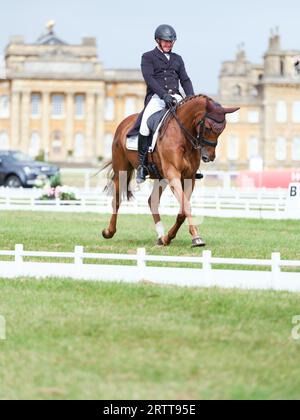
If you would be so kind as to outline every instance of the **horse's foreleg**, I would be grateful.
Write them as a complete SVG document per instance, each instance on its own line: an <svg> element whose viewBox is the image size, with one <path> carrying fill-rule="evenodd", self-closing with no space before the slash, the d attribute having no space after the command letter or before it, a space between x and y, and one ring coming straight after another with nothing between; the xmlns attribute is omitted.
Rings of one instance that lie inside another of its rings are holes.
<svg viewBox="0 0 300 420"><path fill-rule="evenodd" d="M159 245L163 245L163 243L162 238L163 238L165 234L164 227L161 221L161 218L159 212L159 205L161 197L168 184L165 180L161 181L157 180L155 180L153 190L150 197L149 198L148 203L151 210L155 225L158 238L157 244Z"/></svg>
<svg viewBox="0 0 300 420"><path fill-rule="evenodd" d="M205 246L204 242L199 236L198 230L196 226L193 221L190 199L194 188L195 182L194 180L189 180L191 181L185 183L185 187L184 189L180 178L178 177L173 177L170 181L170 187L178 201L180 205L180 211L175 224L168 233L163 239L163 242L168 246L176 236L178 231L186 219L188 219L189 227L189 231L192 237L192 245L195 247L201 246Z"/></svg>
<svg viewBox="0 0 300 420"><path fill-rule="evenodd" d="M169 243L176 238L178 232L182 225L185 221L187 216L186 215L180 208L180 212L177 217L176 222L172 228L169 231L167 236L169 240ZM184 192L188 200L190 201L195 185L195 180L188 180L182 184L183 188L184 188Z"/></svg>

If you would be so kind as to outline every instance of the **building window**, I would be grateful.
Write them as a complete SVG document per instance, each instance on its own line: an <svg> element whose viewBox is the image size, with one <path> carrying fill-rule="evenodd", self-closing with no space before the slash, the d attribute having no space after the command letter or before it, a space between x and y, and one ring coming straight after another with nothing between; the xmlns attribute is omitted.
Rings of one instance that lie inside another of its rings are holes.
<svg viewBox="0 0 300 420"><path fill-rule="evenodd" d="M254 137L252 137L249 139L248 146L248 158L249 160L258 156L259 154L259 142L258 138Z"/></svg>
<svg viewBox="0 0 300 420"><path fill-rule="evenodd" d="M233 135L229 137L229 138L227 150L227 154L228 160L233 161L235 161L239 159L239 139L237 136Z"/></svg>
<svg viewBox="0 0 300 420"><path fill-rule="evenodd" d="M10 113L9 104L9 98L7 95L4 95L0 96L0 118L8 118Z"/></svg>
<svg viewBox="0 0 300 420"><path fill-rule="evenodd" d="M114 98L109 97L109 98L106 99L105 106L105 120L108 121L113 121L115 117L114 118L115 110L115 103Z"/></svg>
<svg viewBox="0 0 300 420"><path fill-rule="evenodd" d="M111 158L112 154L112 148L113 138L113 134L111 133L107 133L105 134L104 143L104 158L107 159Z"/></svg>
<svg viewBox="0 0 300 420"><path fill-rule="evenodd" d="M293 122L298 123L300 123L300 101L295 101L293 104Z"/></svg>
<svg viewBox="0 0 300 420"><path fill-rule="evenodd" d="M7 132L3 131L1 132L0 133L0 150L8 150L9 148L9 138Z"/></svg>
<svg viewBox="0 0 300 420"><path fill-rule="evenodd" d="M55 131L52 136L52 142L51 147L52 145L52 151L54 155L60 155L62 151L62 133L59 131Z"/></svg>
<svg viewBox="0 0 300 420"><path fill-rule="evenodd" d="M242 96L242 89L240 85L235 85L233 88L233 96L238 97Z"/></svg>
<svg viewBox="0 0 300 420"><path fill-rule="evenodd" d="M28 151L30 156L35 158L39 153L40 149L40 134L37 132L32 132L30 139L29 147L29 151Z"/></svg>
<svg viewBox="0 0 300 420"><path fill-rule="evenodd" d="M75 96L75 113L76 117L80 118L84 117L85 111L85 96L80 94L79 94Z"/></svg>
<svg viewBox="0 0 300 420"><path fill-rule="evenodd" d="M75 145L74 156L77 157L83 157L85 153L84 136L82 133L77 133L75 136Z"/></svg>
<svg viewBox="0 0 300 420"><path fill-rule="evenodd" d="M279 101L277 102L276 111L276 118L277 122L282 123L287 122L287 116L288 118L287 111L287 105L285 101Z"/></svg>
<svg viewBox="0 0 300 420"><path fill-rule="evenodd" d="M237 112L229 114L226 115L226 121L230 123L238 123L240 120L240 111L237 111Z"/></svg>
<svg viewBox="0 0 300 420"><path fill-rule="evenodd" d="M52 96L52 116L55 118L60 118L64 116L64 95L60 94L56 94Z"/></svg>
<svg viewBox="0 0 300 420"><path fill-rule="evenodd" d="M136 99L133 97L127 97L125 101L125 118L131 115L136 113Z"/></svg>
<svg viewBox="0 0 300 420"><path fill-rule="evenodd" d="M258 95L258 89L254 87L252 87L250 91L250 95L254 97L257 97Z"/></svg>
<svg viewBox="0 0 300 420"><path fill-rule="evenodd" d="M284 76L285 74L285 63L283 59L281 59L280 64L280 72L281 76Z"/></svg>
<svg viewBox="0 0 300 420"><path fill-rule="evenodd" d="M285 138L281 137L280 136L277 140L276 145L276 160L278 161L282 161L286 160L287 156L287 143Z"/></svg>
<svg viewBox="0 0 300 420"><path fill-rule="evenodd" d="M300 161L300 138L298 137L297 137L293 139L292 150L292 160L295 161Z"/></svg>
<svg viewBox="0 0 300 420"><path fill-rule="evenodd" d="M31 95L31 113L32 117L39 117L41 113L41 95L36 93L35 93Z"/></svg>
<svg viewBox="0 0 300 420"><path fill-rule="evenodd" d="M259 123L260 118L259 113L259 111L253 110L252 110L248 112L248 122L253 123Z"/></svg>

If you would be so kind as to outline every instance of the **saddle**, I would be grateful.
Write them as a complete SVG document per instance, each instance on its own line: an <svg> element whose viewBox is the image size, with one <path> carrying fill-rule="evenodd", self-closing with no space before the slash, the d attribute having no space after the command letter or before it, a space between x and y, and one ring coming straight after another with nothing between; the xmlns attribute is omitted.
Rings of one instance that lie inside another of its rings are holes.
<svg viewBox="0 0 300 420"><path fill-rule="evenodd" d="M152 153L154 152L160 128L166 119L167 115L169 115L169 110L165 109L162 110L157 112L150 116L147 122L148 127L150 131L150 135L149 144L151 139L151 147L149 148L149 152ZM126 146L128 150L137 151L138 149L138 135L134 135L136 136L129 136L127 137Z"/></svg>

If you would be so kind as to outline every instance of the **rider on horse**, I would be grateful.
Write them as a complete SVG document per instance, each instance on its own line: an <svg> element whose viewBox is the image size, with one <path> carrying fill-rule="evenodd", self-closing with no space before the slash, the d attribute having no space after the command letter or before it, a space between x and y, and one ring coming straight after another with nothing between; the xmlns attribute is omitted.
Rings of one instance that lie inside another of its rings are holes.
<svg viewBox="0 0 300 420"><path fill-rule="evenodd" d="M157 47L153 50L144 54L142 58L141 68L147 87L146 105L141 123L138 142L139 162L139 166L137 172L137 183L143 183L148 175L148 155L150 136L150 131L148 127L147 122L150 116L166 107L170 108L182 99L179 90L179 80L187 97L195 94L192 83L186 71L182 57L172 52L173 47L177 39L176 31L170 25L160 25L155 32L155 39L157 43Z"/></svg>

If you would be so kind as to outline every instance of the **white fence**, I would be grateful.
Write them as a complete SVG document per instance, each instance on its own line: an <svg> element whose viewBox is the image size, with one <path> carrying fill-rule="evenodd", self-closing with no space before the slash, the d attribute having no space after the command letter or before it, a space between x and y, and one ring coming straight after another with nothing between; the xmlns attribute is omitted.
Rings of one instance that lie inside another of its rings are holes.
<svg viewBox="0 0 300 420"><path fill-rule="evenodd" d="M193 215L198 216L225 217L252 218L263 219L277 219L300 218L300 213L291 217L286 207L287 199L286 201L287 190L239 190L237 189L225 190L218 188L199 188L195 190L192 200ZM58 200L54 201L41 201L38 199L41 194L41 190L11 190L0 188L0 210L17 210L65 212L78 212L111 213L111 197L104 195L101 189L88 193L82 190L76 190L78 201L73 201L67 202ZM145 186L142 190L137 192L135 199L131 202L123 201L120 211L121 214L150 214L150 210L148 206L148 199L150 192L149 186ZM160 209L160 213L164 215L174 215L178 213L178 204L175 198L170 192L166 191L162 197Z"/></svg>
<svg viewBox="0 0 300 420"><path fill-rule="evenodd" d="M281 260L280 253L273 253L270 260L248 259L214 258L210 251L204 251L202 257L179 257L153 256L147 255L144 248L138 249L136 255L84 253L83 247L76 246L74 252L47 252L25 251L23 245L16 245L14 251L0 251L0 256L13 258L13 262L0 260L0 277L5 278L31 277L38 278L56 277L61 278L69 278L78 280L123 282L130 283L147 282L185 287L213 287L270 290L281 290L295 292L300 292L300 272L291 272L282 271L282 268L293 270L300 267L300 261ZM30 258L73 260L70 262L32 262L26 260ZM85 260L111 261L117 261L118 265L84 263ZM244 267L246 270L221 269L213 268L214 265ZM159 263L170 264L178 263L188 265L182 268L159 266ZM120 265L126 261L136 265ZM269 268L268 271L258 270L262 267ZM196 268L189 268L192 264ZM252 272L249 267L254 267ZM151 262L151 266L146 264Z"/></svg>

